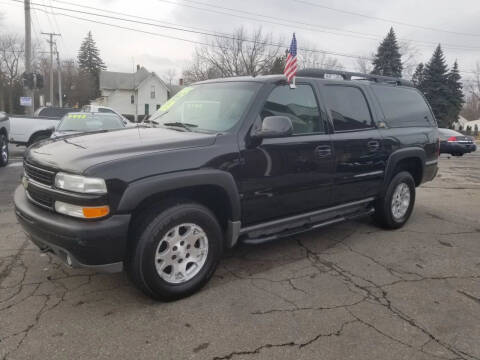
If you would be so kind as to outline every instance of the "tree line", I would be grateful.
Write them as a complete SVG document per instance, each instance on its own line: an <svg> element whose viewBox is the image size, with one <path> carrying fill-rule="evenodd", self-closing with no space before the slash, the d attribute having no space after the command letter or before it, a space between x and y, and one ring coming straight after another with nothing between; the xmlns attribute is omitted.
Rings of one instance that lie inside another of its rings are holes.
<svg viewBox="0 0 480 360"><path fill-rule="evenodd" d="M392 27L378 47L371 63L364 57L357 59L357 68L360 72L387 76L400 77L407 75L428 100L440 126L449 128L456 121L465 102L462 83L457 61L449 68L446 63L444 54L440 44L436 48L430 60L426 64L416 62L417 52L411 44L407 43L400 44ZM207 44L197 47L194 53L191 65L182 72L186 83L221 77L238 76L253 76L271 74L283 74L287 52L278 46L271 46L275 41L271 34L266 34L260 29L250 33L239 27L230 37L217 37L212 40L206 39ZM298 63L300 68L312 67L343 70L343 66L338 59L317 51L308 44L304 44L304 49L298 51ZM480 78L478 92L471 91L466 104L476 101L478 109L478 116L480 116ZM278 39L276 43L281 43L283 39Z"/></svg>
<svg viewBox="0 0 480 360"><path fill-rule="evenodd" d="M357 71L388 76L411 78L414 84L427 98L441 127L450 127L458 118L461 110L469 120L480 117L480 65L477 65L476 79L468 83L466 97L464 91L457 60L449 69L440 43L436 48L429 62L416 64L417 52L411 44L398 41L394 30L392 27L379 45L371 61L365 56L357 59ZM276 44L284 43L283 39L278 39L259 28L250 32L241 27L232 32L231 36L221 36L205 39L205 44L194 49L192 62L182 73L186 84L213 78L237 76L253 76L283 73L287 52L285 48ZM65 106L82 106L99 96L99 73L106 68L90 31L81 44L77 58L63 60L61 66L63 102ZM0 37L0 110L14 113L23 111L17 100L23 93L21 77L23 70L23 39L15 34L2 33ZM343 70L344 66L337 58L318 50L311 44L303 44L298 53L298 68L322 68ZM37 42L33 44L33 68L44 76L44 83L49 84L50 60ZM46 85L36 96L42 95L48 100L48 89ZM55 99L58 99L58 89L55 85ZM58 82L56 70L54 76L54 83ZM174 74L170 75L170 84Z"/></svg>

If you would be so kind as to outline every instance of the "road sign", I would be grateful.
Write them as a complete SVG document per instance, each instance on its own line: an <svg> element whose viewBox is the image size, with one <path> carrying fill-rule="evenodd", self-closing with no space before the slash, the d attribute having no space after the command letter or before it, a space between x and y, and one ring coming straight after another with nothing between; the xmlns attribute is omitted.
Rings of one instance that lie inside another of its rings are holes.
<svg viewBox="0 0 480 360"><path fill-rule="evenodd" d="M32 106L32 98L30 97L20 97L20 105L22 106L26 106L28 107Z"/></svg>

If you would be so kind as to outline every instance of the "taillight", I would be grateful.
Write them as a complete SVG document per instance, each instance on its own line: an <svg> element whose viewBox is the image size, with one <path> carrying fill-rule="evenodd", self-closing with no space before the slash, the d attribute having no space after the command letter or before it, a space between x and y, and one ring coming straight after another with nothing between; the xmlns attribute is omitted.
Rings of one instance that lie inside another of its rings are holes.
<svg viewBox="0 0 480 360"><path fill-rule="evenodd" d="M454 136L452 136L448 138L447 141L450 142L456 142L457 140L458 139Z"/></svg>

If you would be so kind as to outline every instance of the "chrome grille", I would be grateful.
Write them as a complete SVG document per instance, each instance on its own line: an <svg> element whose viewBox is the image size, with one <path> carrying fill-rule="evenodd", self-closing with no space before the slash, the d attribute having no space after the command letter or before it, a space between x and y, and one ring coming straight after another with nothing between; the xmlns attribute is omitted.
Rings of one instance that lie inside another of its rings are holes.
<svg viewBox="0 0 480 360"><path fill-rule="evenodd" d="M27 177L33 180L45 185L52 186L54 182L55 172L34 166L26 162L24 162L24 167Z"/></svg>

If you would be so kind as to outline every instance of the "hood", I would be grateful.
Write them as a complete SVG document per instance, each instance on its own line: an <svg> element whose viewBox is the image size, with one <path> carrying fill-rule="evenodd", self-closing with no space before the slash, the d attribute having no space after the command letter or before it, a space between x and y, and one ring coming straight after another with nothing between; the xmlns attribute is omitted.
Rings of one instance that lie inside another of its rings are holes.
<svg viewBox="0 0 480 360"><path fill-rule="evenodd" d="M25 155L26 162L53 169L58 169L74 173L81 173L91 166L128 157L149 153L196 147L208 146L214 144L217 135L192 132L186 132L162 128L147 128L137 127L92 134L70 135L58 138L41 141L29 147Z"/></svg>

